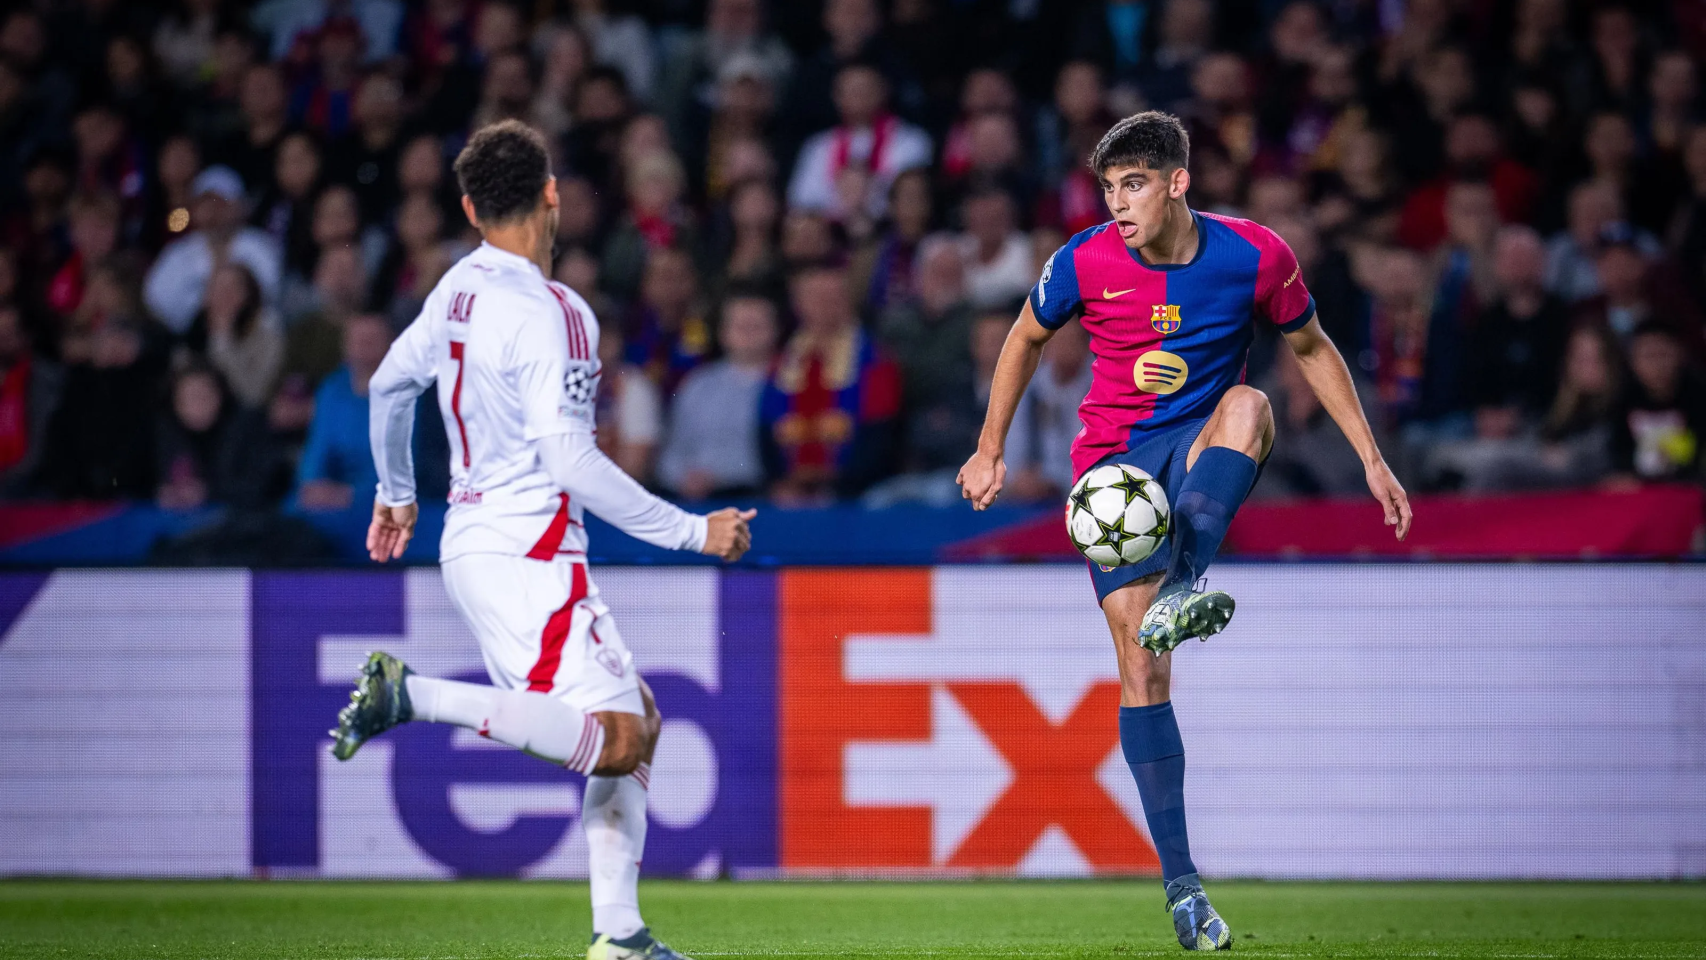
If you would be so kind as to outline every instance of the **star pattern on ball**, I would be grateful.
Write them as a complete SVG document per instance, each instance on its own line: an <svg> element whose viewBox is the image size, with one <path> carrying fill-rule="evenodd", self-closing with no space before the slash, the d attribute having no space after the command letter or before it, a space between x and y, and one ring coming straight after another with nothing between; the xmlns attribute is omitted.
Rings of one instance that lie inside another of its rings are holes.
<svg viewBox="0 0 1706 960"><path fill-rule="evenodd" d="M1099 537L1090 546L1106 544L1113 547L1115 551L1123 553L1123 548L1126 543L1138 538L1124 529L1125 517L1123 513L1110 524L1091 514L1099 529Z"/></svg>

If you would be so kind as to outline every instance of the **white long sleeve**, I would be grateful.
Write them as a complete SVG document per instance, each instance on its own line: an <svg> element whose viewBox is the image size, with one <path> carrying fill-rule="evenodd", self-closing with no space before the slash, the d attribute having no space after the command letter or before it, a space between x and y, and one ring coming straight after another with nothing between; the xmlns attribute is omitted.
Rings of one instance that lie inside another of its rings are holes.
<svg viewBox="0 0 1706 960"><path fill-rule="evenodd" d="M683 510L650 493L603 453L588 430L573 430L536 439L534 445L546 473L580 505L629 535L660 548L698 552L704 547L708 526L707 518Z"/></svg>
<svg viewBox="0 0 1706 960"><path fill-rule="evenodd" d="M416 501L416 489L412 450L412 437L416 400L437 378L431 359L431 344L426 322L418 318L393 344L369 383L369 417L370 445L378 477L377 498L387 506L402 506Z"/></svg>

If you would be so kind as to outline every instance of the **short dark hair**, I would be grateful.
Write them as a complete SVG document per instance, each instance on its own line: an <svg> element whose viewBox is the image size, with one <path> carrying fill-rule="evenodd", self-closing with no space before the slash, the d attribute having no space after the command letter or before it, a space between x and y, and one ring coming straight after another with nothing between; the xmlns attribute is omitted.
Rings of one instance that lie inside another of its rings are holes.
<svg viewBox="0 0 1706 960"><path fill-rule="evenodd" d="M545 139L538 131L512 118L482 128L473 135L455 160L454 167L462 192L470 198L477 216L484 225L499 224L522 217L536 209L550 174L550 157Z"/></svg>
<svg viewBox="0 0 1706 960"><path fill-rule="evenodd" d="M1189 137L1179 117L1160 111L1146 111L1123 119L1110 128L1097 145L1090 158L1090 168L1100 178L1111 167L1136 165L1164 171L1187 166L1189 158Z"/></svg>

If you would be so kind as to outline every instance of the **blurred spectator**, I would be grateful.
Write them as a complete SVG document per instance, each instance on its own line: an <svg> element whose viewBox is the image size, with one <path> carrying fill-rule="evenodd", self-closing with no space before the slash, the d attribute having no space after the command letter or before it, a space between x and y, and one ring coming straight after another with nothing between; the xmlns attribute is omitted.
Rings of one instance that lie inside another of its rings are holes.
<svg viewBox="0 0 1706 960"><path fill-rule="evenodd" d="M775 101L775 93L763 64L755 57L737 57L724 67L710 111L704 116L695 115L694 125L689 132L689 154L698 173L695 188L712 202L722 199L732 184L748 178L772 179L775 174L775 166L767 142Z"/></svg>
<svg viewBox="0 0 1706 960"><path fill-rule="evenodd" d="M189 87L202 80L204 71L213 61L216 32L219 25L219 0L179 0L161 19L153 35L153 51L171 81L182 87Z"/></svg>
<svg viewBox="0 0 1706 960"><path fill-rule="evenodd" d="M614 317L602 321L598 349L602 374L597 400L597 441L600 448L627 473L646 484L651 478L654 459L662 433L662 401L658 387L645 370L625 360L627 346L622 325Z"/></svg>
<svg viewBox="0 0 1706 960"><path fill-rule="evenodd" d="M1152 107L1170 111L1191 94L1190 75L1197 61L1213 48L1215 29L1215 10L1210 0L1171 0L1160 9L1154 54L1138 76L1138 86L1144 98Z"/></svg>
<svg viewBox="0 0 1706 960"><path fill-rule="evenodd" d="M796 144L807 134L835 124L838 111L846 123L846 108L840 101L844 69L857 64L868 64L885 81L884 87L897 93L895 100L903 114L914 117L923 111L923 92L915 80L912 64L884 34L882 9L877 0L826 0L822 7L821 25L828 41L817 52L798 61L790 79L782 113L787 135Z"/></svg>
<svg viewBox="0 0 1706 960"><path fill-rule="evenodd" d="M69 229L71 244L71 254L48 281L45 298L48 309L63 316L74 313L82 302L89 273L94 266L103 262L113 253L119 241L120 219L120 203L112 194L84 194L73 197L69 206Z"/></svg>
<svg viewBox="0 0 1706 960"><path fill-rule="evenodd" d="M1099 183L1086 164L1092 150L1114 118L1108 108L1100 70L1093 62L1073 61L1063 66L1055 83L1053 110L1042 113L1038 129L1038 149L1043 181L1043 206L1038 218L1046 222L1057 222L1071 235L1103 221L1106 215ZM1195 203L1202 202L1200 189ZM1200 172L1200 163L1193 172Z"/></svg>
<svg viewBox="0 0 1706 960"><path fill-rule="evenodd" d="M529 112L537 126L550 139L555 140L569 129L574 120L571 109L574 90L591 65L592 57L587 38L580 30L566 23L554 23L542 28L535 36L534 47L543 62L533 104Z"/></svg>
<svg viewBox="0 0 1706 960"><path fill-rule="evenodd" d="M1667 282L1669 278L1640 249L1641 235L1628 223L1615 222L1607 225L1601 233L1595 267L1601 293L1578 302L1575 308L1577 321L1605 325L1626 341L1640 325L1650 320L1670 327L1690 349L1698 349L1701 338L1701 316L1698 305Z"/></svg>
<svg viewBox="0 0 1706 960"><path fill-rule="evenodd" d="M56 364L33 351L16 304L0 302L0 496L24 490L41 460L50 422L58 405L64 377L63 370Z"/></svg>
<svg viewBox="0 0 1706 960"><path fill-rule="evenodd" d="M262 408L271 395L284 360L284 333L276 314L262 302L259 286L247 268L236 262L229 262L216 269L210 281L204 309L197 318L191 332L205 339L207 359L237 401L247 407Z"/></svg>
<svg viewBox="0 0 1706 960"><path fill-rule="evenodd" d="M996 68L984 67L970 71L960 85L959 115L948 129L943 141L939 162L943 176L949 180L956 180L971 174L980 163L989 162L974 142L973 128L986 117L1001 116L1011 120L1018 107L1018 94L1008 76ZM998 165L1005 166L1012 162L1012 157L1001 157Z"/></svg>
<svg viewBox="0 0 1706 960"><path fill-rule="evenodd" d="M157 362L144 354L142 335L128 322L112 322L92 332L88 362L72 364L66 372L62 398L48 428L39 477L40 488L61 499L112 499L147 498L154 495L154 397Z"/></svg>
<svg viewBox="0 0 1706 960"><path fill-rule="evenodd" d="M678 158L665 151L653 151L636 160L625 175L627 208L618 220L605 248L601 285L619 297L631 297L637 293L648 261L658 250L669 248L697 252L699 241L697 223L683 204L684 173Z"/></svg>
<svg viewBox="0 0 1706 960"><path fill-rule="evenodd" d="M1648 481L1700 480L1701 442L1706 436L1706 390L1697 374L1688 368L1685 348L1671 328L1653 322L1637 328L1629 344L1629 364L1631 376L1612 420L1612 465L1620 475Z"/></svg>
<svg viewBox="0 0 1706 960"><path fill-rule="evenodd" d="M192 363L172 377L168 415L163 417L157 431L156 451L159 486L155 500L166 509L191 509L210 503L246 508L260 507L279 493L277 466L260 413L253 408L233 404L218 373L210 367Z"/></svg>
<svg viewBox="0 0 1706 960"><path fill-rule="evenodd" d="M595 59L600 63L620 70L630 91L641 101L650 101L656 72L654 45L649 27L638 16L610 13L606 0L569 0L573 13L573 22L589 40Z"/></svg>
<svg viewBox="0 0 1706 960"><path fill-rule="evenodd" d="M655 384L671 394L682 376L704 360L712 349L712 330L704 315L697 275L690 256L678 249L665 247L654 251L647 259L638 302L629 323L623 324L624 361L638 368Z"/></svg>
<svg viewBox="0 0 1706 960"><path fill-rule="evenodd" d="M157 154L154 187L151 193L147 217L138 240L151 254L190 227L191 188L195 177L201 168L201 152L194 138L181 134L168 137L163 141Z"/></svg>
<svg viewBox="0 0 1706 960"><path fill-rule="evenodd" d="M842 253L836 232L828 220L823 216L799 210L790 210L783 221L781 247L784 268L793 270L830 261Z"/></svg>
<svg viewBox="0 0 1706 960"><path fill-rule="evenodd" d="M245 264L263 290L263 299L271 301L278 293L281 269L281 250L265 231L243 225L243 182L230 168L217 166L202 171L193 182L192 231L166 247L147 275L143 296L150 311L171 331L182 334L201 308L206 287L216 263L229 259Z"/></svg>
<svg viewBox="0 0 1706 960"><path fill-rule="evenodd" d="M732 76L744 76L772 91L781 89L792 67L793 55L779 39L766 31L763 0L708 0L704 28L677 38L672 49L666 50L660 86L659 106L678 138L684 139L695 126L694 112L711 110Z"/></svg>
<svg viewBox="0 0 1706 960"><path fill-rule="evenodd" d="M395 207L399 196L398 169L405 116L404 90L394 76L376 71L361 80L351 105L352 131L332 151L327 163L329 178L355 189L364 223L382 222Z"/></svg>
<svg viewBox="0 0 1706 960"><path fill-rule="evenodd" d="M293 123L313 130L330 140L342 139L350 130L356 87L359 82L364 39L359 24L346 16L332 16L311 36L303 38L303 44L312 54L298 55L294 81L289 94L289 115Z"/></svg>
<svg viewBox="0 0 1706 960"><path fill-rule="evenodd" d="M342 184L333 184L322 191L315 201L310 229L316 252L316 258L325 250L353 244L361 253L369 276L376 272L383 261L387 246L387 239L382 229L375 225L364 224L361 218L359 201L354 190Z"/></svg>
<svg viewBox="0 0 1706 960"><path fill-rule="evenodd" d="M248 68L242 80L239 99L242 121L241 129L233 132L210 152L213 159L236 172L243 183L256 184L265 182L273 172L275 150L287 132L289 123L289 95L281 68L272 64L257 64Z"/></svg>
<svg viewBox="0 0 1706 960"><path fill-rule="evenodd" d="M913 269L920 243L931 226L934 206L929 174L926 170L915 168L898 175L891 186L888 216L881 231L860 248L853 258L851 270L855 290L862 291L862 306L873 314L910 302L915 295Z"/></svg>
<svg viewBox="0 0 1706 960"><path fill-rule="evenodd" d="M1688 181L1688 194L1676 212L1669 231L1670 246L1681 267L1681 273L1697 302L1706 302L1706 124L1693 129L1686 139L1683 155L1683 162Z"/></svg>
<svg viewBox="0 0 1706 960"><path fill-rule="evenodd" d="M1570 305L1594 296L1601 290L1596 264L1601 236L1608 226L1623 220L1624 206L1614 185L1601 181L1590 180L1577 185L1569 193L1566 229L1549 240L1547 254L1547 288ZM1636 230L1634 239L1635 247L1645 256L1657 256L1662 250L1650 235Z"/></svg>
<svg viewBox="0 0 1706 960"><path fill-rule="evenodd" d="M842 68L835 77L834 100L840 119L839 125L810 137L802 148L787 192L790 206L839 218L862 213L879 219L885 211L888 190L895 176L906 169L930 164L932 147L928 134L887 112L888 83L875 67L857 63ZM833 0L831 5L865 3L870 0ZM863 202L863 209L845 204L847 198ZM850 181L857 188L848 191Z"/></svg>
<svg viewBox="0 0 1706 960"><path fill-rule="evenodd" d="M885 311L878 324L879 339L901 369L904 406L911 411L933 404L944 391L964 391L971 370L971 328L977 314L967 294L965 262L958 242L952 237L937 233L919 244L912 300Z"/></svg>
<svg viewBox="0 0 1706 960"><path fill-rule="evenodd" d="M1493 415L1509 421L1509 428L1501 432L1511 434L1523 420L1535 421L1552 405L1565 344L1568 317L1561 303L1544 288L1545 248L1538 234L1530 227L1515 225L1500 229L1493 248L1492 268L1497 294L1476 320L1468 343L1467 400L1478 410L1499 410Z"/></svg>
<svg viewBox="0 0 1706 960"><path fill-rule="evenodd" d="M960 238L966 270L966 287L970 301L978 309L1006 306L1020 300L1035 282L1037 274L1031 261L1030 243L1025 234L1019 230L1014 198L1005 190L990 182L970 189L961 205L961 217L965 232Z"/></svg>
<svg viewBox="0 0 1706 960"><path fill-rule="evenodd" d="M321 187L323 168L321 151L317 140L310 133L299 131L287 135L279 144L271 179L262 191L250 222L270 235L283 254L283 300L291 300L292 288L305 283L312 270L317 251L312 229L314 201Z"/></svg>
<svg viewBox="0 0 1706 960"><path fill-rule="evenodd" d="M1075 479L1070 454L1071 443L1083 427L1077 410L1090 389L1092 376L1089 337L1080 324L1071 322L1059 328L1045 347L1041 364L1016 409L1005 452L1009 493L1019 501L1052 501L1065 496Z"/></svg>
<svg viewBox="0 0 1706 960"><path fill-rule="evenodd" d="M314 412L297 471L296 503L308 510L345 510L377 486L377 476L368 442L368 384L391 343L390 325L380 316L357 315L344 322L342 333L343 364L325 378L314 395Z"/></svg>
<svg viewBox="0 0 1706 960"><path fill-rule="evenodd" d="M370 307L388 318L395 329L399 330L415 319L432 288L461 253L461 248L444 240L444 219L440 206L425 194L413 194L404 200L396 215L395 241L388 246L386 257L369 297Z"/></svg>
<svg viewBox="0 0 1706 960"><path fill-rule="evenodd" d="M762 180L745 180L733 186L728 196L726 225L713 262L721 264L722 274L718 279L719 288L734 285L762 290L769 296L778 297L782 294L782 267L779 239L781 202L774 185Z"/></svg>
<svg viewBox="0 0 1706 960"><path fill-rule="evenodd" d="M396 50L404 15L403 4L397 0L267 0L256 6L252 14L253 25L268 37L273 59L283 59L301 44L310 43L329 28L351 29L367 59L375 62L390 57ZM339 18L349 17L347 28L339 24Z"/></svg>
<svg viewBox="0 0 1706 960"><path fill-rule="evenodd" d="M1305 378L1294 353L1288 349L1276 350L1272 371L1258 385L1272 405L1275 424L1272 446L1253 496L1264 499L1306 496L1351 496L1366 490L1365 470L1359 456L1330 417ZM1374 403L1375 392L1359 377L1353 377L1364 412L1375 426L1382 422ZM1377 425L1377 439L1384 442L1386 438Z"/></svg>
<svg viewBox="0 0 1706 960"><path fill-rule="evenodd" d="M799 325L786 344L761 400L761 443L773 498L786 505L814 502L836 495L856 495L890 471L895 448L895 422L900 413L901 385L898 369L859 328L844 268L819 266L800 271L791 282L791 303Z"/></svg>
<svg viewBox="0 0 1706 960"><path fill-rule="evenodd" d="M775 304L766 297L738 291L723 301L718 329L722 357L688 373L671 406L668 436L657 465L662 486L690 500L754 494L763 488L764 470L759 448L759 404L776 348L780 328Z"/></svg>
<svg viewBox="0 0 1706 960"><path fill-rule="evenodd" d="M285 375L300 375L310 391L343 361L346 321L358 313L366 300L366 279L361 257L354 248L346 246L329 250L322 254L315 270L313 291L315 307L288 326L284 370Z"/></svg>
<svg viewBox="0 0 1706 960"><path fill-rule="evenodd" d="M926 401L907 405L901 450L903 474L873 486L863 497L865 505L877 508L911 500L939 507L953 506L961 497L956 478L960 467L976 448L990 394L994 370L1012 320L1003 313L985 313L970 325L967 349L973 363L958 375L944 376L945 384Z"/></svg>
<svg viewBox="0 0 1706 960"><path fill-rule="evenodd" d="M1453 118L1447 127L1445 145L1446 173L1412 192L1404 203L1399 228L1400 241L1421 250L1431 250L1448 237L1449 195L1455 184L1471 180L1485 183L1491 194L1488 214L1508 222L1527 221L1537 183L1533 172L1501 154L1497 127L1489 116L1477 113L1465 113Z"/></svg>
<svg viewBox="0 0 1706 960"><path fill-rule="evenodd" d="M476 129L504 120L513 119L528 123L535 98L530 61L519 48L500 52L486 66L482 79L481 96L469 124L470 129Z"/></svg>

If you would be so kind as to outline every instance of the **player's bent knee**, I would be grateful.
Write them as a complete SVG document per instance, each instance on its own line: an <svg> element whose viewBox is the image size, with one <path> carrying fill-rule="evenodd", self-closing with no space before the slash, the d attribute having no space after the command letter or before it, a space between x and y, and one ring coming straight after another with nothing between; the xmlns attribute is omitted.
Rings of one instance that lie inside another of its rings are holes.
<svg viewBox="0 0 1706 960"><path fill-rule="evenodd" d="M1260 426L1272 420L1271 402L1264 392L1256 388L1240 384L1229 389L1221 401L1221 406L1225 413L1239 423L1254 426Z"/></svg>
<svg viewBox="0 0 1706 960"><path fill-rule="evenodd" d="M642 763L656 734L650 734L651 725L645 717L626 713L604 712L596 715L604 727L605 741L598 764L594 770L594 775L618 777L632 773Z"/></svg>

